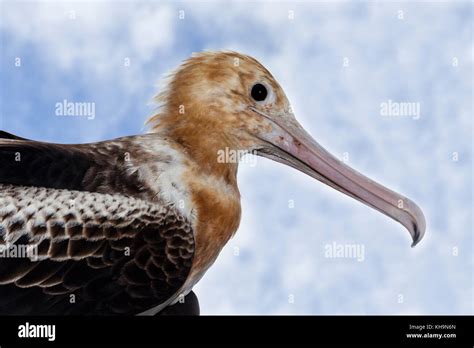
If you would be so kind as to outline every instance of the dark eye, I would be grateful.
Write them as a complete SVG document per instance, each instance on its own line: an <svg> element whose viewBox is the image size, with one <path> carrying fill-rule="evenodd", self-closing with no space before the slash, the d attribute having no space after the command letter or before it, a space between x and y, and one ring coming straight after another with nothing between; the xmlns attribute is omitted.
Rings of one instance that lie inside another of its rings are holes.
<svg viewBox="0 0 474 348"><path fill-rule="evenodd" d="M257 83L252 87L251 94L252 98L256 101L262 101L266 99L268 93L266 87L263 85L259 83Z"/></svg>

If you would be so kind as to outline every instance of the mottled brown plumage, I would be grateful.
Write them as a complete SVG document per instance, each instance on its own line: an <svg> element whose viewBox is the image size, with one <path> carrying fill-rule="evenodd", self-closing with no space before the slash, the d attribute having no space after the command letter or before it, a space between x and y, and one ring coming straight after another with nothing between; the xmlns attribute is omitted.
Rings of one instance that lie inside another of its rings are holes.
<svg viewBox="0 0 474 348"><path fill-rule="evenodd" d="M137 314L165 302L175 294L185 282L191 268L194 251L194 241L191 224L171 206L163 203L153 192L145 187L135 171L129 171L124 161L125 148L142 161L145 168L151 158L140 153L136 142L145 143L151 135L87 145L74 146L46 144L24 140L0 140L0 183L0 233L5 247L28 245L37 247L36 259L22 258L0 258L0 314ZM11 301L10 293L15 293L15 300Z"/></svg>

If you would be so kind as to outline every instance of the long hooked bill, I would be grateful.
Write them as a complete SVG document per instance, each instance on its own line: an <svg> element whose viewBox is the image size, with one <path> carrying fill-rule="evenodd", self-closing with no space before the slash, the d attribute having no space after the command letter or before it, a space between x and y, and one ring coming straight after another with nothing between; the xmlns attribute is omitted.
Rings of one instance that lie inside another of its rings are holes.
<svg viewBox="0 0 474 348"><path fill-rule="evenodd" d="M348 166L332 155L314 140L292 116L284 115L270 116L253 107L251 109L264 117L272 123L273 128L271 132L259 134L259 138L269 146L259 150L258 154L276 161L290 166L371 207L377 210L402 224L409 232L413 241L412 247L416 245L424 236L426 224L422 210L411 200L389 189L365 176Z"/></svg>

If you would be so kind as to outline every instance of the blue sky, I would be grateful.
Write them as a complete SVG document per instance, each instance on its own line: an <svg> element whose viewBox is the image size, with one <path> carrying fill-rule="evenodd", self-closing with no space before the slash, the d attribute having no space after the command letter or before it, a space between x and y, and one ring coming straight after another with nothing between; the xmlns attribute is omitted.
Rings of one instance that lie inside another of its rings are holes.
<svg viewBox="0 0 474 348"><path fill-rule="evenodd" d="M298 3L250 1L230 2L161 2L154 1L86 2L1 2L0 23L0 129L42 141L72 143L98 141L145 131L144 122L154 109L151 100L162 85L162 77L193 52L209 49L229 49L248 54L260 60L277 78L292 103L296 117L320 144L342 159L345 153L351 166L387 186L415 200L424 210L428 226L424 241L412 250L408 234L399 224L292 169L259 157L257 165L241 164L238 183L242 194L243 216L240 229L196 288L203 314L449 314L473 313L472 129L473 107L473 11L470 1L360 3L303 1ZM95 102L97 115L92 121L84 117L69 118L55 116L55 104L63 100ZM420 103L420 117L383 117L379 105L387 101ZM325 246L355 244L364 247L364 260L325 257ZM21 58L21 66L14 66L17 58ZM123 66L127 58L131 66Z"/></svg>

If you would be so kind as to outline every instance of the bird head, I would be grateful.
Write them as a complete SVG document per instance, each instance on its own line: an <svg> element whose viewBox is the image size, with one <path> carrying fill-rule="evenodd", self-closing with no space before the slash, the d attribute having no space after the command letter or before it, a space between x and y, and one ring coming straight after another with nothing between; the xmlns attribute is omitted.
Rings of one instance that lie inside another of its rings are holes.
<svg viewBox="0 0 474 348"><path fill-rule="evenodd" d="M226 148L230 151L251 152L292 167L373 208L401 223L410 233L414 246L423 238L426 225L422 211L414 202L370 179L348 166L332 155L313 139L296 120L284 91L269 71L254 58L234 52L205 52L194 55L183 63L171 76L167 87L157 98L161 105L159 111L147 121L151 126L151 132L164 132L187 148L188 152L201 164L218 172L220 168L238 168L236 163L220 163L217 159L219 152Z"/></svg>

